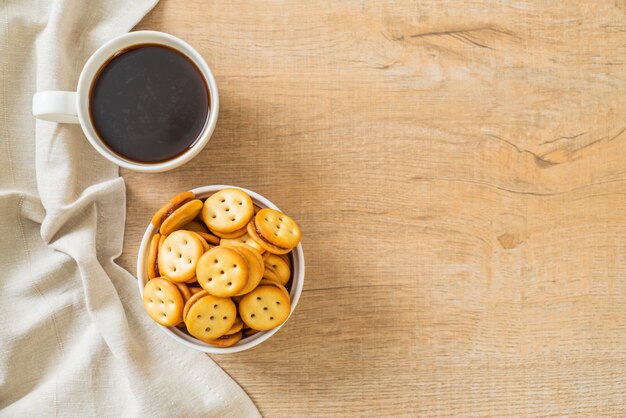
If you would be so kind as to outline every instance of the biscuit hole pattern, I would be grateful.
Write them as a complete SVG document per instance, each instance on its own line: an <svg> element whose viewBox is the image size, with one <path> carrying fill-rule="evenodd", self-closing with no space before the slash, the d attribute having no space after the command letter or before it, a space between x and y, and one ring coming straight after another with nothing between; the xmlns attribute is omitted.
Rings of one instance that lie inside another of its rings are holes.
<svg viewBox="0 0 626 418"><path fill-rule="evenodd" d="M218 304L214 304L213 308L214 306L214 309L216 309L218 308Z"/></svg>
<svg viewBox="0 0 626 418"><path fill-rule="evenodd" d="M278 301L275 303L278 305L280 305L280 302Z"/></svg>
<svg viewBox="0 0 626 418"><path fill-rule="evenodd" d="M201 318L201 316L199 313L196 317L197 319Z"/></svg>
<svg viewBox="0 0 626 418"><path fill-rule="evenodd" d="M224 315L223 320L227 320L228 318L229 317L225 316Z"/></svg>
<svg viewBox="0 0 626 418"><path fill-rule="evenodd" d="M216 259L214 259L214 263L217 264L218 262L218 260Z"/></svg>
<svg viewBox="0 0 626 418"><path fill-rule="evenodd" d="M184 245L187 245L188 243L188 242L186 239L183 241Z"/></svg>
<svg viewBox="0 0 626 418"><path fill-rule="evenodd" d="M162 316L165 317L167 317L167 314L164 312L162 312Z"/></svg>
<svg viewBox="0 0 626 418"><path fill-rule="evenodd" d="M214 316L210 316L210 320L213 320L214 318Z"/></svg>
<svg viewBox="0 0 626 418"><path fill-rule="evenodd" d="M148 300L151 304L153 301L152 299L148 299Z"/></svg>
<svg viewBox="0 0 626 418"><path fill-rule="evenodd" d="M182 255L180 252L178 255L179 260L181 257L182 259Z"/></svg>
<svg viewBox="0 0 626 418"><path fill-rule="evenodd" d="M223 199L222 198L221 203L224 203L225 201L225 199Z"/></svg>
<svg viewBox="0 0 626 418"><path fill-rule="evenodd" d="M231 221L234 222L236 220L233 216L233 218L231 218Z"/></svg>
<svg viewBox="0 0 626 418"><path fill-rule="evenodd" d="M273 320L274 318L275 317L270 317L270 320Z"/></svg>
<svg viewBox="0 0 626 418"><path fill-rule="evenodd" d="M232 286L232 282L228 282L228 286Z"/></svg>
<svg viewBox="0 0 626 418"><path fill-rule="evenodd" d="M214 220L216 217L215 213L212 217Z"/></svg>
<svg viewBox="0 0 626 418"><path fill-rule="evenodd" d="M261 298L262 297L257 297L257 301L258 299L260 302Z"/></svg>
<svg viewBox="0 0 626 418"><path fill-rule="evenodd" d="M230 211L230 208L226 208L225 211L228 212Z"/></svg>
<svg viewBox="0 0 626 418"><path fill-rule="evenodd" d="M250 317L253 318L255 317L255 314L251 314Z"/></svg>
<svg viewBox="0 0 626 418"><path fill-rule="evenodd" d="M211 329L212 328L209 327L205 328L205 332L209 332Z"/></svg>
<svg viewBox="0 0 626 418"><path fill-rule="evenodd" d="M210 282L214 279L211 277L207 280Z"/></svg>
<svg viewBox="0 0 626 418"><path fill-rule="evenodd" d="M267 310L268 310L268 307L265 307L262 309Z"/></svg>
<svg viewBox="0 0 626 418"><path fill-rule="evenodd" d="M221 270L220 273L221 274L223 275L225 273L224 270Z"/></svg>
<svg viewBox="0 0 626 418"><path fill-rule="evenodd" d="M159 299L159 303L163 304L165 302L161 299Z"/></svg>
<svg viewBox="0 0 626 418"><path fill-rule="evenodd" d="M161 287L156 288L159 290L157 291L161 291L162 290Z"/></svg>

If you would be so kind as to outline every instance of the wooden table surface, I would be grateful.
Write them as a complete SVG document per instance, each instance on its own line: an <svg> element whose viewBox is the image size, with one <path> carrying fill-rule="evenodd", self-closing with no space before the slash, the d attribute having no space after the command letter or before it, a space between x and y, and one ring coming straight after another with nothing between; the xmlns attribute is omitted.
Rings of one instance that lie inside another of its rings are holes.
<svg viewBox="0 0 626 418"><path fill-rule="evenodd" d="M250 188L270 198L302 225L307 274L300 304L287 325L269 341L246 353L212 357L245 389L265 416L341 415L504 416L626 416L626 5L625 1L343 1L339 2L163 0L137 28L167 31L193 44L211 65L219 85L221 106L217 129L209 145L194 161L169 173L150 175L122 171L128 190L128 216L122 265L133 271L139 239L153 212L176 192L207 184L231 184Z"/></svg>

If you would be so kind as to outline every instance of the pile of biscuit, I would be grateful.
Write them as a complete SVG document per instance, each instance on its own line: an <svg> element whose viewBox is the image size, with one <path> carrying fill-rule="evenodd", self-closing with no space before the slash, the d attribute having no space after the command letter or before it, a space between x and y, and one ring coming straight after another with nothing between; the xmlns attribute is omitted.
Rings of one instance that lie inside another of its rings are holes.
<svg viewBox="0 0 626 418"><path fill-rule="evenodd" d="M176 326L193 337L215 346L228 347L257 332L271 329L280 325L288 318L291 308L290 296L286 286L290 286L291 262L288 253L300 243L301 231L293 219L277 210L257 207L246 193L239 189L230 188L217 191L203 202L191 192L185 192L176 196L153 216L152 223L159 231L152 238L148 260L148 281L143 290L143 304L149 316L162 326Z"/></svg>

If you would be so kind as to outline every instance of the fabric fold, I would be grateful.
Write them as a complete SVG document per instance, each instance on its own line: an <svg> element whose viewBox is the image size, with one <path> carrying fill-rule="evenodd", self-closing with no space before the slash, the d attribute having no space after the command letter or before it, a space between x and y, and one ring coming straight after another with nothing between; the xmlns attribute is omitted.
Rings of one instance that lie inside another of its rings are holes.
<svg viewBox="0 0 626 418"><path fill-rule="evenodd" d="M0 416L259 416L258 412L245 392L207 356L180 346L165 335L144 313L133 276L113 262L122 252L125 215L125 187L116 167L102 157L91 147L78 126L33 121L30 104L36 90L74 90L82 67L91 53L102 43L131 29L155 4L157 0L105 1L58 0L47 2L27 0L2 3L0 22L0 56L2 60L0 111L0 262L3 267L0 288L4 300L0 308Z"/></svg>

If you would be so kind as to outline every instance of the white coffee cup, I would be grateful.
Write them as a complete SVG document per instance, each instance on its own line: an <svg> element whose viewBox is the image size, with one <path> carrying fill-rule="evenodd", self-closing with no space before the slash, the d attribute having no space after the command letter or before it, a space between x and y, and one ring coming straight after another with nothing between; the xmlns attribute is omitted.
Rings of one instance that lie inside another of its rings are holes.
<svg viewBox="0 0 626 418"><path fill-rule="evenodd" d="M96 50L86 63L81 72L76 92L64 91L45 91L34 93L32 112L37 119L54 122L80 124L86 137L95 149L103 156L112 162L120 166L131 170L145 172L161 172L181 166L197 155L208 142L215 128L219 111L219 101L217 85L213 75L208 65L199 53L187 43L176 37L159 31L138 31L128 33L113 39ZM201 134L194 144L183 153L167 161L151 163L138 162L123 158L109 149L98 136L89 115L89 92L93 81L102 66L118 52L138 44L160 44L173 48L186 56L193 61L204 77L208 86L211 104L207 122Z"/></svg>

